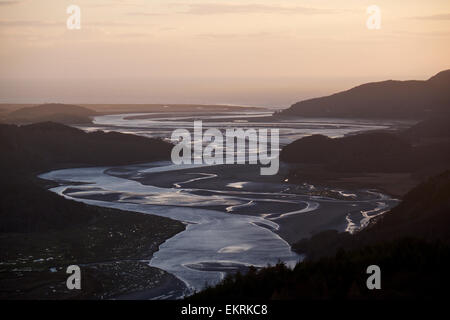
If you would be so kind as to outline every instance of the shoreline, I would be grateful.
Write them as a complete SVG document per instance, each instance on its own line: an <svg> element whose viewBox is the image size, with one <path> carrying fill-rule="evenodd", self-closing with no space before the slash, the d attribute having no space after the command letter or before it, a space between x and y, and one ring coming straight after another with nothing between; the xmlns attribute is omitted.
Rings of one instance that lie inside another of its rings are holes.
<svg viewBox="0 0 450 320"><path fill-rule="evenodd" d="M24 299L102 299L128 288L138 288L142 286L153 286L169 275L164 270L153 267L144 261L152 258L162 244L175 235L185 230L185 225L176 220L141 213L87 205L56 195L46 188L54 182L26 176L21 179L17 178L14 183L21 186L21 196L28 198L32 204L34 199L49 205L55 205L61 210L72 213L70 222L60 229L30 232L18 231L5 231L0 233L1 241L1 251L0 296L7 300ZM81 266L83 274L82 283L83 291L77 292L68 290L65 285L66 275L66 267L73 264Z"/></svg>
<svg viewBox="0 0 450 320"><path fill-rule="evenodd" d="M260 216L279 225L278 229L271 228L267 225L260 225L279 235L282 239L291 245L303 239L308 238L321 231L332 229L340 231L346 231L348 221L346 217L349 209L346 209L345 200L351 201L353 193L370 193L366 190L375 187L381 198L385 196L387 201L395 201L396 196L390 197L392 193L385 192L377 185L367 185L364 180L353 179L350 183L340 183L328 184L328 180L321 180L316 186L314 191L308 191L300 184L285 181L284 177L288 175L291 166L282 164L279 175L273 176L259 176L259 166L222 165L208 166L197 168L187 168L173 172L158 172L143 174L136 177L130 172L122 172L116 175L134 180L144 185L149 185L164 188L184 188L194 195L242 197L248 194L248 199L254 199L246 204L226 207L212 204L204 207L194 205L193 208L202 208L222 211L226 211L230 214ZM279 202L275 205L265 201L268 195L275 197L281 201L283 197L296 194L301 198L297 204ZM322 198L320 206L320 214L307 212L314 210L314 197ZM362 203L356 210L367 210ZM368 195L360 194L363 200ZM174 203L173 207L184 207ZM337 203L332 199L343 200ZM109 171L113 175L119 173ZM272 213L264 214L266 210ZM325 199L331 197L329 201ZM308 204L308 200L313 202Z"/></svg>
<svg viewBox="0 0 450 320"><path fill-rule="evenodd" d="M320 186L326 186L353 190L358 189L375 189L383 193L400 199L420 182L412 173L404 172L393 172L389 173L371 172L364 173L352 172L333 172L325 169L319 165L311 165L293 164L291 166L292 170L288 176L289 181L295 183L302 183L306 182ZM293 170L296 174L292 174Z"/></svg>
<svg viewBox="0 0 450 320"><path fill-rule="evenodd" d="M133 291L111 298L111 300L176 300L184 297L187 291L187 287L185 283L172 274L167 272L162 284L157 285L159 286L137 291Z"/></svg>

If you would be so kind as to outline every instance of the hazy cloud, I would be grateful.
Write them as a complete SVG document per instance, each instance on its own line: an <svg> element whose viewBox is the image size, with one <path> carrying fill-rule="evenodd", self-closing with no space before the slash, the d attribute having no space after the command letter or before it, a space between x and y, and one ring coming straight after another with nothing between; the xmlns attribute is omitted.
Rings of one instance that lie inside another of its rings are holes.
<svg viewBox="0 0 450 320"><path fill-rule="evenodd" d="M26 20L0 20L0 26L9 27L53 27L57 26L58 27L66 27L65 21L48 21ZM153 24L146 24L130 22L114 21L90 21L85 23L85 25L91 27L123 27L144 26L150 26Z"/></svg>
<svg viewBox="0 0 450 320"><path fill-rule="evenodd" d="M290 14L302 14L306 15L317 14L328 14L334 12L334 10L295 6L295 7L278 6L257 4L236 5L226 4L212 3L206 4L176 4L179 5L187 6L189 10L179 13L199 15L220 14L237 14L244 13L248 14L253 13L267 13Z"/></svg>
<svg viewBox="0 0 450 320"><path fill-rule="evenodd" d="M265 32L259 32L257 33L244 33L240 34L236 33L220 33L212 34L214 33L206 34L200 34L196 36L200 38L213 39L226 39L247 38L264 38L269 36L272 34Z"/></svg>
<svg viewBox="0 0 450 320"><path fill-rule="evenodd" d="M65 26L64 22L45 21L29 20L0 20L0 26L23 27L51 27L59 25Z"/></svg>
<svg viewBox="0 0 450 320"><path fill-rule="evenodd" d="M450 13L446 14L440 14L424 16L419 16L413 17L413 19L428 20L450 20Z"/></svg>
<svg viewBox="0 0 450 320"><path fill-rule="evenodd" d="M132 16L145 16L143 17L150 16L160 16L163 14L159 13L143 12L130 12L128 13L127 14L127 15Z"/></svg>
<svg viewBox="0 0 450 320"><path fill-rule="evenodd" d="M134 3L118 1L114 1L116 2L108 3L92 3L85 5L83 5L83 7L96 8L107 8L126 7L144 7L144 4L140 3Z"/></svg>
<svg viewBox="0 0 450 320"><path fill-rule="evenodd" d="M0 6L6 6L19 4L19 3L23 1L0 1Z"/></svg>

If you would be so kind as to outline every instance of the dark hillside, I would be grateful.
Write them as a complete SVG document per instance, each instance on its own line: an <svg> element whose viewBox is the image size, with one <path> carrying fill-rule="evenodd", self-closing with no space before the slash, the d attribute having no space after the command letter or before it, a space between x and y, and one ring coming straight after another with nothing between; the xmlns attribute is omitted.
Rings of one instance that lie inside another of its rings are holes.
<svg viewBox="0 0 450 320"><path fill-rule="evenodd" d="M88 133L78 129L60 124L49 122L22 126L10 125L0 125L0 152L4 155L0 160L0 168L7 169L16 174L23 172L41 171L66 165L80 166L113 165L128 164L134 162L147 162L166 159L170 159L171 144L159 139L153 139L127 134L113 132L107 133L100 131Z"/></svg>
<svg viewBox="0 0 450 320"><path fill-rule="evenodd" d="M328 96L301 101L294 104L288 109L282 111L278 116L325 117L358 118L382 118L425 119L432 116L449 113L450 101L450 70L446 70L437 74L426 81L397 81L391 80L364 84L351 89Z"/></svg>
<svg viewBox="0 0 450 320"><path fill-rule="evenodd" d="M3 122L21 124L34 123L46 121L50 121L67 124L73 124L90 123L91 121L90 117L96 115L96 112L87 108L75 105L59 104L53 103L55 104L46 104L35 106L22 108L11 112L4 117Z"/></svg>

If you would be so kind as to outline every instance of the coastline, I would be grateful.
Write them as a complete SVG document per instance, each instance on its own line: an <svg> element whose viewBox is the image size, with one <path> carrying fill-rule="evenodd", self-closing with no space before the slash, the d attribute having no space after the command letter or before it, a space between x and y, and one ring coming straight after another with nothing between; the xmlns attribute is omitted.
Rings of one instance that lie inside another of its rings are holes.
<svg viewBox="0 0 450 320"><path fill-rule="evenodd" d="M183 298L185 295L187 288L184 282L180 280L170 273L166 273L166 275L162 281L158 286L144 289L145 290L132 291L113 297L112 296L112 300L173 300Z"/></svg>

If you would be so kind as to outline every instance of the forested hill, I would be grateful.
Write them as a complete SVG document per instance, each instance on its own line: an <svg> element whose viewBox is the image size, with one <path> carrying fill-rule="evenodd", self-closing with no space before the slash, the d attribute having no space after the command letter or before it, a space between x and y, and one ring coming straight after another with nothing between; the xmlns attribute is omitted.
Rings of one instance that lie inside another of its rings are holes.
<svg viewBox="0 0 450 320"><path fill-rule="evenodd" d="M352 135L340 138L331 138L320 135L315 135L299 139L283 147L280 156L281 160L294 165L290 173L289 178L301 177L303 172L300 167L296 169L295 165L317 165L329 172L349 172L365 174L370 173L404 173L429 176L438 174L450 168L450 132L449 128L450 114L439 117L434 117L420 122L408 129L396 132L369 132Z"/></svg>
<svg viewBox="0 0 450 320"><path fill-rule="evenodd" d="M170 159L171 144L160 139L153 139L127 134L112 132L107 133L100 131L88 133L75 128L52 122L44 122L25 126L7 125L0 125L0 151L3 155L0 159L0 167L5 173L16 174L47 170L62 166L105 165L117 165Z"/></svg>
<svg viewBox="0 0 450 320"><path fill-rule="evenodd" d="M450 102L450 70L445 70L425 81L397 81L391 80L364 84L345 91L328 96L301 101L294 104L289 108L281 112L277 116L326 117L357 118L402 118L423 119L435 115L449 112Z"/></svg>
<svg viewBox="0 0 450 320"><path fill-rule="evenodd" d="M91 123L91 117L98 114L94 111L83 106L55 103L51 103L49 104L45 104L22 108L9 113L4 116L3 122L21 124L37 123L39 122L50 121L67 124L72 124Z"/></svg>

